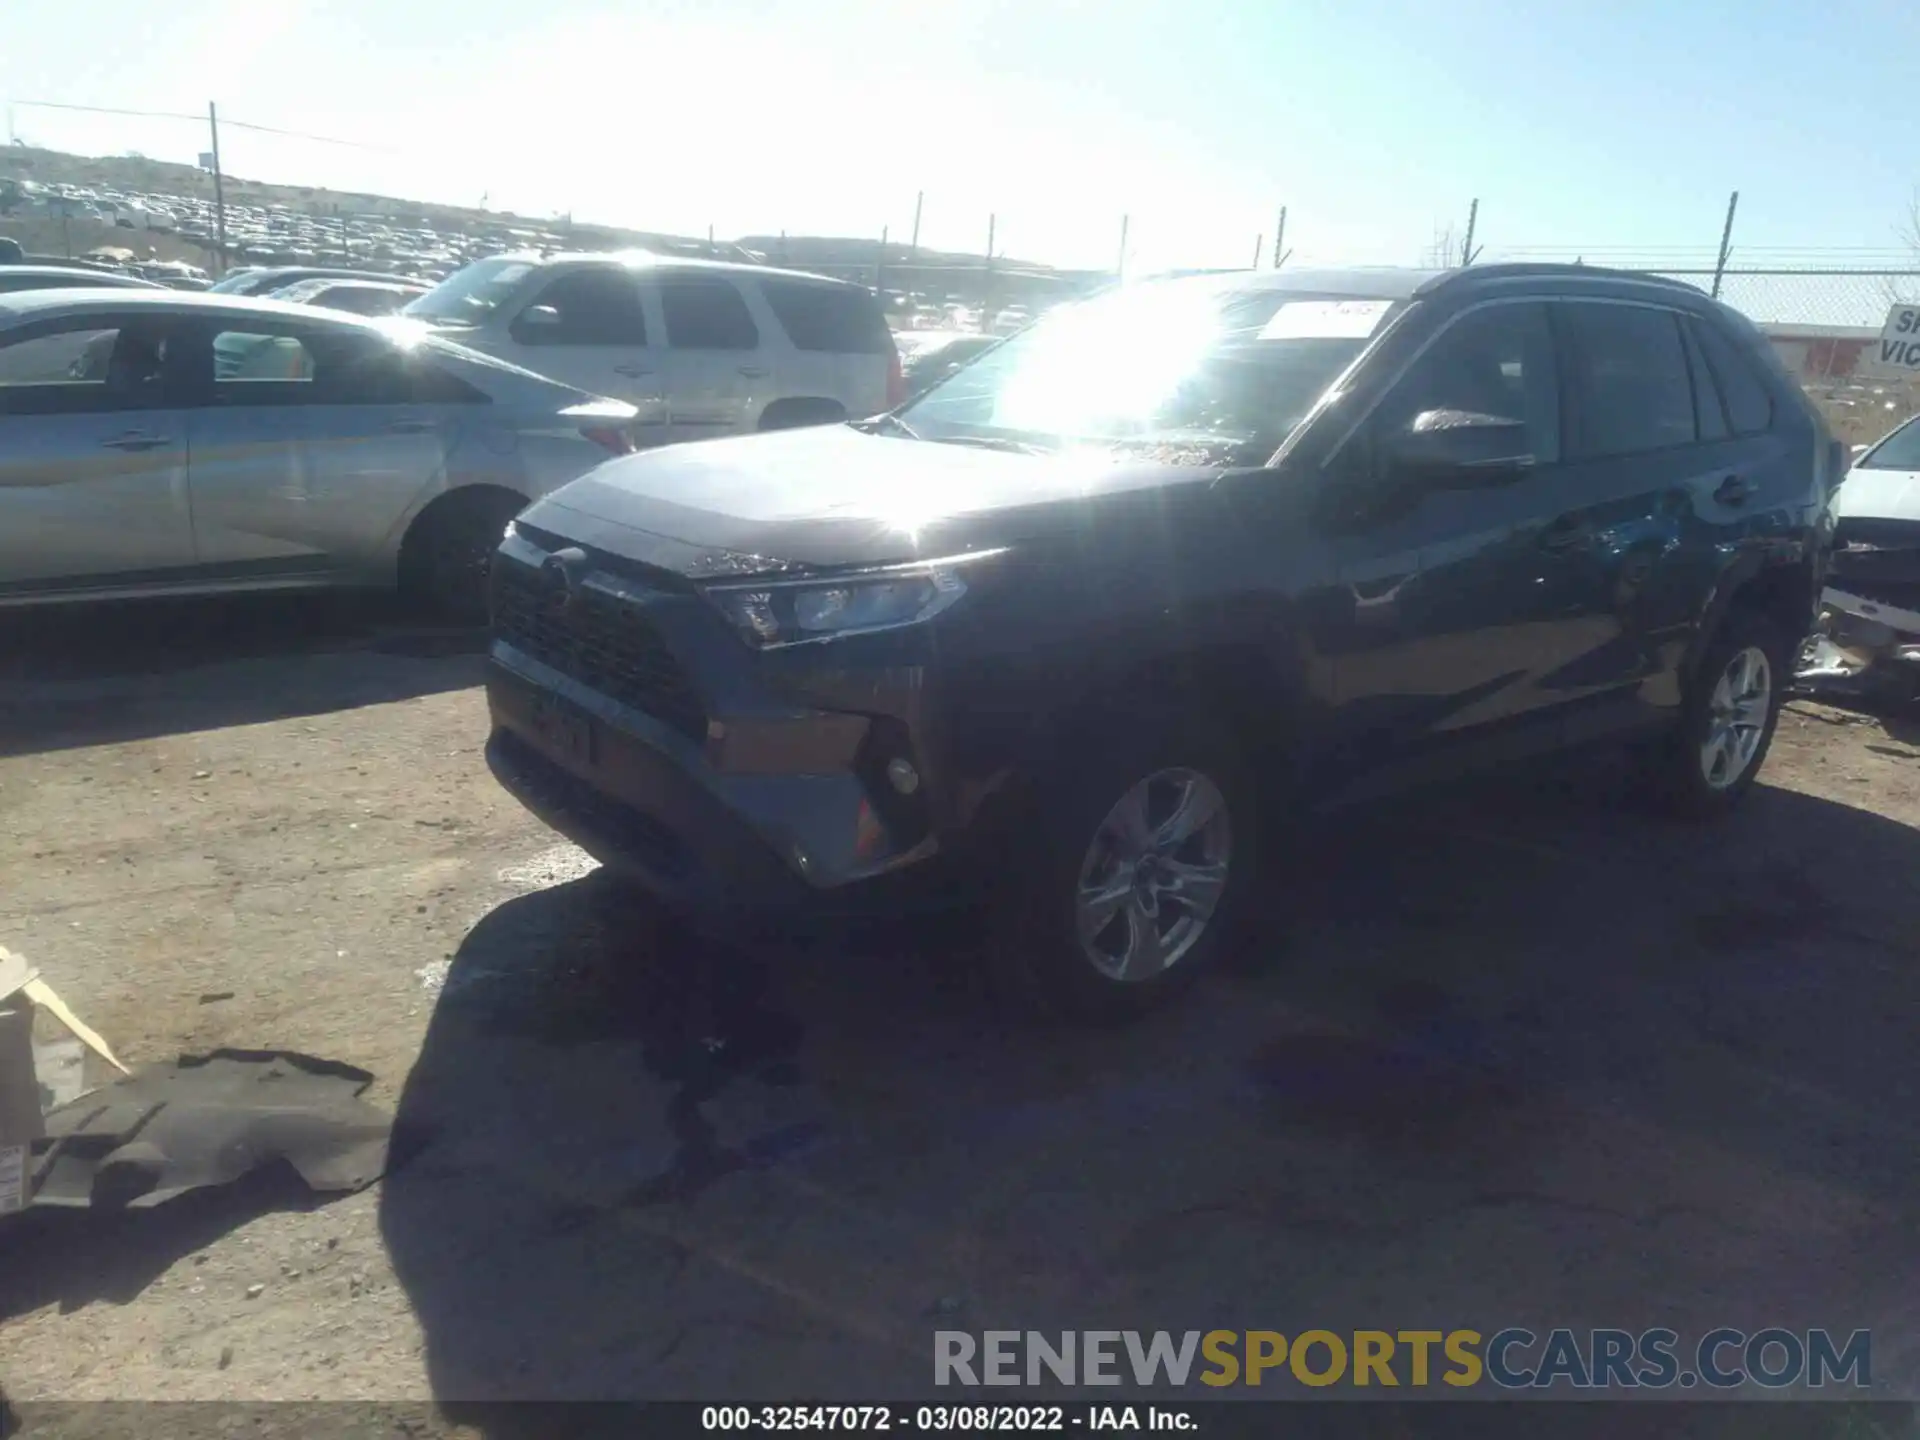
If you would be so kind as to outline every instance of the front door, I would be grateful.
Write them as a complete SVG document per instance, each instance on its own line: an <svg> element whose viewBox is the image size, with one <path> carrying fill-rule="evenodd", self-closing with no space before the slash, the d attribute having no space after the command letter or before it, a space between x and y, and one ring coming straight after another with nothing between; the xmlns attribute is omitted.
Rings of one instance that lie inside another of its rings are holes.
<svg viewBox="0 0 1920 1440"><path fill-rule="evenodd" d="M501 357L589 394L627 401L639 411L633 424L636 442L643 447L663 443L669 438L664 349L657 307L631 267L611 265L593 265L558 272L531 296L507 326L508 345Z"/></svg>
<svg viewBox="0 0 1920 1440"><path fill-rule="evenodd" d="M656 284L666 332L666 385L671 439L678 441L703 439L740 432L764 406L773 379L756 324L737 287L721 274L692 271L666 271Z"/></svg>
<svg viewBox="0 0 1920 1440"><path fill-rule="evenodd" d="M9 333L0 346L0 593L121 587L161 587L190 578L195 560L188 495L186 422L164 373L176 340L164 318L95 313L35 323Z"/></svg>
<svg viewBox="0 0 1920 1440"><path fill-rule="evenodd" d="M1574 647L1583 617L1569 608L1553 576L1561 561L1549 528L1558 508L1553 483L1560 459L1560 427L1554 347L1543 303L1517 300L1490 303L1463 312L1422 351L1333 461L1333 485L1355 497L1332 537L1339 577L1334 604L1318 619L1316 643L1329 661L1336 714L1331 730L1333 770L1343 778L1447 769L1480 748L1492 755L1553 744L1554 675ZM1460 410L1522 422L1534 465L1473 486L1405 480L1394 475L1386 458L1391 439L1426 411Z"/></svg>

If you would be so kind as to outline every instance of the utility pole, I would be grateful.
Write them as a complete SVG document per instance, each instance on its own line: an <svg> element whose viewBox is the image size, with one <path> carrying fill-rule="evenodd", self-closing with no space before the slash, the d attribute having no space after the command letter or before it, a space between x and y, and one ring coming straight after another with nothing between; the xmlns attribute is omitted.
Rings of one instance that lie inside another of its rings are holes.
<svg viewBox="0 0 1920 1440"><path fill-rule="evenodd" d="M874 270L874 289L877 295L882 292L886 259L886 249L889 237L889 228L883 225Z"/></svg>
<svg viewBox="0 0 1920 1440"><path fill-rule="evenodd" d="M1478 200L1476 196L1471 202L1461 254L1461 264L1463 268L1471 265L1478 256L1473 243L1477 222Z"/></svg>
<svg viewBox="0 0 1920 1440"><path fill-rule="evenodd" d="M1128 236L1130 216L1123 214L1121 218L1120 229L1119 248L1116 267L1116 277L1124 280L1126 268Z"/></svg>
<svg viewBox="0 0 1920 1440"><path fill-rule="evenodd" d="M910 264L917 260L917 251L920 232L924 199L924 190L916 193L916 201L909 247L908 260Z"/></svg>
<svg viewBox="0 0 1920 1440"><path fill-rule="evenodd" d="M1249 268L1257 271L1265 252L1265 239L1264 234L1257 234L1251 263Z"/></svg>
<svg viewBox="0 0 1920 1440"><path fill-rule="evenodd" d="M1279 269L1284 261L1283 247L1287 218L1287 207L1282 206L1279 212L1273 249L1273 269Z"/></svg>
<svg viewBox="0 0 1920 1440"><path fill-rule="evenodd" d="M1714 274L1711 291L1712 298L1719 299L1723 278L1730 253L1731 236L1739 195L1737 190L1731 193L1726 213Z"/></svg>
<svg viewBox="0 0 1920 1440"><path fill-rule="evenodd" d="M220 158L216 104L210 100L208 107L210 130L212 167L215 193L216 229L216 272L224 276L227 266L227 244L223 181Z"/></svg>

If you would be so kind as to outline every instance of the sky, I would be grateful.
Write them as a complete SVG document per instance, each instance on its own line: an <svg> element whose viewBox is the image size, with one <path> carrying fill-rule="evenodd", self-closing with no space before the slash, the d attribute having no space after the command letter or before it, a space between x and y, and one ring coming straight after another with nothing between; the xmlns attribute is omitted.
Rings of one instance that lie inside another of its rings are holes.
<svg viewBox="0 0 1920 1440"><path fill-rule="evenodd" d="M223 167L246 178L356 189L679 233L908 235L923 191L922 244L979 252L996 217L995 253L1065 266L1112 267L1126 216L1130 268L1246 265L1258 238L1268 252L1283 204L1293 264L1419 264L1447 229L1458 239L1477 196L1483 257L1712 265L1730 190L1741 192L1733 238L1735 262L1894 263L1920 178L1920 104L1914 103L1920 8L1913 0L1009 0L259 0L89 0L82 37L70 7L6 0L0 100L19 139L57 149L191 161L207 144L203 122L57 112L32 101L202 114L351 142L333 145L222 126Z"/></svg>

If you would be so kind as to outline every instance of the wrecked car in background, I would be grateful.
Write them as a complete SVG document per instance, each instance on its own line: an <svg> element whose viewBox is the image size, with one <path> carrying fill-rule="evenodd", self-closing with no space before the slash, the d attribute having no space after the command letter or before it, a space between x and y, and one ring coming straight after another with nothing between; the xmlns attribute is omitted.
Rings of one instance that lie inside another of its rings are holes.
<svg viewBox="0 0 1920 1440"><path fill-rule="evenodd" d="M1833 549L1815 635L1809 643L1800 679L1815 686L1836 686L1908 701L1920 696L1920 418L1908 420L1858 457L1836 496Z"/></svg>

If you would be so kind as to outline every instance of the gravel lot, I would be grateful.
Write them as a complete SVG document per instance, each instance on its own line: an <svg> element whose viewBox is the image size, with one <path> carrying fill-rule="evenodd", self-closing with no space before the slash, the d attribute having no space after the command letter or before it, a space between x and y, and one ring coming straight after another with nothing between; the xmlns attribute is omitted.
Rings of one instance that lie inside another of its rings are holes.
<svg viewBox="0 0 1920 1440"><path fill-rule="evenodd" d="M905 1396L927 1389L934 1328L1443 1328L1872 1326L1878 1383L1919 1396L1914 1021L1920 985L1920 724L1796 703L1749 810L1723 827L1669 827L1623 807L1610 765L1431 798L1322 829L1272 894L1290 935L1167 1014L1119 1030L1045 1031L998 1015L955 939L895 935L748 958L703 951L610 887L493 785L479 756L485 717L472 641L306 601L10 622L0 642L0 930L133 1064L220 1045L293 1048L372 1069L410 1155L380 1187L322 1206L272 1175L135 1217L31 1216L0 1229L0 1383L13 1400Z"/></svg>

